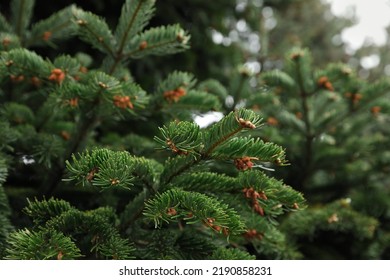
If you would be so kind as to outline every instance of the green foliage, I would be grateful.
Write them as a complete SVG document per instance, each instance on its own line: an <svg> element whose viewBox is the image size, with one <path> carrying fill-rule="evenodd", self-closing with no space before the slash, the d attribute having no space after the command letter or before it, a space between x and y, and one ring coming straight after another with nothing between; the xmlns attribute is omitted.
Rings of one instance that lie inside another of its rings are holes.
<svg viewBox="0 0 390 280"><path fill-rule="evenodd" d="M251 255L246 252L240 250L236 248L235 249L231 249L219 248L208 258L211 260L254 260L254 256Z"/></svg>
<svg viewBox="0 0 390 280"><path fill-rule="evenodd" d="M27 199L28 205L22 210L33 220L33 227L14 232L7 220L9 213L5 193L1 192L2 217L1 251L7 259L107 259L152 258L205 259L209 258L252 259L245 251L246 221L232 201L240 194L243 201L241 179L252 173L247 171L237 177L237 171L243 171L235 161L247 157L281 165L284 161L284 151L280 147L239 133L261 127L261 117L249 110L241 109L231 113L209 128L202 129L192 121L192 115L222 108L228 93L222 84L210 79L198 84L193 74L177 71L168 74L155 86L154 94L145 91L136 83L127 67L130 61L148 56L173 54L187 49L190 36L177 24L154 27L144 31L155 11L154 1L125 1L115 32L105 19L74 5L67 7L36 23L31 25L29 11L24 10L23 1L12 1L11 13L18 24L15 31L4 22L2 33L3 42L0 63L0 81L5 93L1 95L3 103L0 110L4 151L19 156L9 162L17 172L10 173L10 182L19 182L18 172L31 172L34 194L49 195L50 199ZM80 52L74 56L63 54L50 59L26 48L32 46L50 46L75 36L104 54L102 66L94 69L88 55ZM150 142L152 137L114 126L129 122L135 125L150 126L154 134L158 145ZM63 184L84 187L75 191L82 200L72 199L73 204L61 198ZM228 240L233 237L242 242L242 250L220 249L213 241L217 235L224 247L230 247ZM231 176L211 170L209 163L230 162ZM281 195L285 206L304 202L296 200L296 191L286 188L290 195ZM260 202L252 202L243 213L254 212L253 205L261 209ZM265 211L273 217L281 214L265 207ZM262 173L264 182L272 183L272 179ZM279 197L271 195L273 203L278 203ZM92 205L82 201L85 194ZM120 140L121 144L115 145L111 139ZM142 157L143 152L148 152L150 158ZM246 169L255 168L250 161ZM134 155L122 149L127 146ZM171 121L173 116L183 120ZM4 175L1 182L8 184ZM66 178L61 180L66 169Z"/></svg>
<svg viewBox="0 0 390 280"><path fill-rule="evenodd" d="M43 45L56 46L56 41L64 40L73 36L77 31L77 27L72 21L73 16L77 9L77 6L71 5L51 15L51 16L36 23L31 27L31 32L26 43L24 43L28 46L32 45L37 46Z"/></svg>
<svg viewBox="0 0 390 280"><path fill-rule="evenodd" d="M350 232L354 234L354 238L357 242L365 239L369 239L373 237L375 230L378 225L378 221L373 218L367 216L363 216L351 208L349 204L350 203L348 199L342 199L344 200L337 201L320 208L314 208L307 211L303 217L299 212L289 217L284 224L290 230L293 237L305 236L311 239L318 235L318 231L322 231L329 232L333 231L338 232Z"/></svg>
<svg viewBox="0 0 390 280"><path fill-rule="evenodd" d="M123 5L121 14L118 25L115 32L115 37L119 45L119 49L128 52L129 50L129 46L135 35L143 30L146 26L150 20L153 15L155 7L155 0L142 1L144 0L138 0L136 1L128 1Z"/></svg>
<svg viewBox="0 0 390 280"><path fill-rule="evenodd" d="M32 16L33 9L35 2L34 0L30 1L24 0L14 0L16 1L11 1L11 24L14 30L13 31L19 36L25 36L25 33L26 29L30 23Z"/></svg>
<svg viewBox="0 0 390 280"><path fill-rule="evenodd" d="M312 56L308 50L294 49L286 56L286 66L284 70L266 72L260 76L260 81L264 86L265 91L258 97L250 100L249 107L269 99L273 105L266 108L269 126L265 130L264 138L277 142L289 151L287 160L292 164L288 173L281 173L286 183L304 192L311 205L305 215L293 214L287 219L284 229L292 233L296 232L298 243L303 242L303 249L308 258L314 258L317 249L322 258L330 258L331 252L322 246L318 240L331 231L335 240L328 240L330 248L341 247L335 258L362 258L361 251L377 242L375 232L379 233L383 230L379 225L379 221L385 221L389 218L384 213L387 203L371 193L384 191L387 180L380 182L373 178L383 178L383 168L389 164L384 160L384 150L389 149L385 139L389 136L388 131L381 128L388 116L380 111L387 106L390 86L389 79L383 78L371 83L362 79L347 65L340 63L331 63L323 69L313 69ZM346 197L351 200L351 206L340 208L340 202L326 203ZM364 239L364 244L347 244L350 238ZM381 255L371 256L368 258L381 258ZM310 244L306 244L307 240L315 240ZM386 254L386 249L379 254ZM369 208L374 211L363 210ZM321 207L316 204L321 202ZM353 250L347 247L352 246Z"/></svg>
<svg viewBox="0 0 390 280"><path fill-rule="evenodd" d="M78 33L81 39L86 42L90 44L99 50L109 55L114 56L115 41L112 33L107 24L103 19L92 13L83 11L76 11L75 18L76 22L79 26Z"/></svg>
<svg viewBox="0 0 390 280"><path fill-rule="evenodd" d="M118 14L117 3L88 3L94 7L101 7L100 14L87 11L74 4L44 18L33 15L35 1L12 0L0 21L0 257L10 259L299 259L328 258L387 258L390 246L389 229L388 173L389 169L389 82L387 77L368 82L352 66L341 63L329 63L330 58L344 59L340 48L319 58L319 47L337 39L338 32L352 21L331 17L322 19L329 6L318 1L229 1L208 3L199 1L184 4L179 1L126 0ZM194 118L210 111L222 113L221 119L204 128L194 122ZM314 29L303 35L297 28L296 19L313 22ZM282 63L280 58L286 46L293 47ZM238 30L240 19L247 25L247 31ZM22 218L21 211L32 220L32 225ZM273 21L282 32L271 26ZM159 56L172 55L171 60Z"/></svg>
<svg viewBox="0 0 390 280"><path fill-rule="evenodd" d="M70 237L66 237L61 233L54 230L50 230L30 231L26 229L15 232L9 236L9 241L10 247L7 251L7 255L6 259L23 260L42 259L46 260L53 259L61 260L62 259L74 259L81 256L79 250L72 241Z"/></svg>
<svg viewBox="0 0 390 280"><path fill-rule="evenodd" d="M154 221L156 227L160 226L162 222L169 222L181 219L190 224L201 221L218 232L222 233L224 231L226 235L234 234L238 234L242 232L244 228L244 224L240 220L239 216L235 212L219 202L202 194L193 193L180 190L171 189L153 199L146 204L144 215Z"/></svg>

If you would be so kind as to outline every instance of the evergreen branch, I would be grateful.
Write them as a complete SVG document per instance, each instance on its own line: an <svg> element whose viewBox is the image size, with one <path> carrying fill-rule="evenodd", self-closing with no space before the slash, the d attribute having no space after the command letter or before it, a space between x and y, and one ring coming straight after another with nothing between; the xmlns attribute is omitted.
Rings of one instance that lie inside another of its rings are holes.
<svg viewBox="0 0 390 280"><path fill-rule="evenodd" d="M47 228L63 232L64 234L72 236L77 236L78 245L84 255L87 256L92 253L95 253L95 258L128 259L132 258L132 254L134 249L127 239L121 238L114 226L112 216L114 210L107 207L105 208L99 208L86 213L78 210L70 210L52 218L46 223Z"/></svg>
<svg viewBox="0 0 390 280"><path fill-rule="evenodd" d="M55 68L59 68L65 73L68 75L74 76L78 74L81 66L80 62L76 59L68 55L59 55L61 56L57 56L53 62L53 64Z"/></svg>
<svg viewBox="0 0 390 280"><path fill-rule="evenodd" d="M128 203L123 211L120 216L120 227L121 231L125 231L141 216L144 209L145 203L145 202L150 196L150 192L149 192L145 190L141 192L135 197L135 198Z"/></svg>
<svg viewBox="0 0 390 280"><path fill-rule="evenodd" d="M178 248L177 241L180 235L178 232L173 231L165 229L154 230L149 236L146 237L148 243L142 255L142 259L181 259L181 255L180 248Z"/></svg>
<svg viewBox="0 0 390 280"><path fill-rule="evenodd" d="M177 156L172 158L168 158L165 162L164 166L164 170L161 175L160 180L160 181L163 187L164 186L170 183L174 177L178 176L179 175L193 167L198 163L200 162L202 158L200 157L190 157L179 155Z"/></svg>
<svg viewBox="0 0 390 280"><path fill-rule="evenodd" d="M130 41L128 49L129 49L124 55L124 57L129 58L138 59L147 55L155 55L159 56L164 55L177 53L183 51L188 48L187 44L190 38L190 37L185 31L181 29L179 25L171 25L169 26L165 26L153 28L146 31L136 36Z"/></svg>
<svg viewBox="0 0 390 280"><path fill-rule="evenodd" d="M390 88L390 84L387 79L382 79L372 84L368 85L362 89L363 95L369 97L367 102L363 102L362 105L358 106L352 110L350 110L343 114L339 114L336 116L325 125L319 128L315 136L321 135L323 133L329 130L331 127L343 124L345 120L357 114L362 113L380 99L385 97L389 94Z"/></svg>
<svg viewBox="0 0 390 280"><path fill-rule="evenodd" d="M205 137L203 141L205 144L205 151L204 155L207 157L220 145L244 129L254 129L260 124L262 119L255 113L252 111L244 109L241 109L235 112L231 112L221 120L213 125L206 129L205 134L204 132Z"/></svg>
<svg viewBox="0 0 390 280"><path fill-rule="evenodd" d="M207 79L209 80L202 81L198 86L198 90L205 92L207 92L213 95L217 96L221 103L223 104L228 95L227 89L218 81L213 79Z"/></svg>
<svg viewBox="0 0 390 280"><path fill-rule="evenodd" d="M21 260L42 260L55 259L59 260L64 259L77 259L81 257L80 251L71 239L63 234L55 230L47 229L32 231L26 230L20 230L11 234L8 240L9 248L5 249L7 254L6 259Z"/></svg>
<svg viewBox="0 0 390 280"><path fill-rule="evenodd" d="M115 58L115 51L114 53L115 45L115 39L112 34L106 22L101 18L94 14L80 10L74 10L73 13L77 24L79 25L78 32L79 35L82 40L88 43L93 47Z"/></svg>
<svg viewBox="0 0 390 280"><path fill-rule="evenodd" d="M28 26L30 22L32 16L33 8L35 4L35 0L12 0L10 5L11 11L11 22L15 32L19 37L21 42L23 42L26 29Z"/></svg>
<svg viewBox="0 0 390 280"><path fill-rule="evenodd" d="M176 102L169 107L170 110L190 110L198 112L202 112L217 111L221 109L221 102L217 97L206 92L194 90L190 90L187 94L183 96Z"/></svg>
<svg viewBox="0 0 390 280"><path fill-rule="evenodd" d="M49 194L53 192L62 178L64 170L66 166L66 161L77 151L79 146L83 144L84 140L94 127L96 124L96 118L95 114L86 114L81 116L81 118L75 128L75 132L68 145L64 153L63 159L55 164L51 169L51 173L43 183L42 185L41 192L43 194ZM65 164L63 163L65 159Z"/></svg>
<svg viewBox="0 0 390 280"><path fill-rule="evenodd" d="M155 0L128 0L123 4L120 18L115 32L115 37L118 43L118 47L117 54L121 55L125 49L125 52L132 38L139 32L143 30L148 23L150 19L153 15L154 11Z"/></svg>
<svg viewBox="0 0 390 280"><path fill-rule="evenodd" d="M12 151L13 147L9 145L11 143L15 141L20 138L20 133L16 130L10 127L10 126L9 122L6 122L2 120L0 120L0 131L4 133L0 133L0 151L3 150L8 150ZM0 162L0 171L1 169L0 176L0 184L4 182L6 177L7 171L5 163L1 157Z"/></svg>
<svg viewBox="0 0 390 280"><path fill-rule="evenodd" d="M0 115L2 119L7 121L11 124L17 124L15 125L26 124L33 124L35 120L35 116L33 112L30 107L27 106L19 103L13 102L6 102L0 109Z"/></svg>
<svg viewBox="0 0 390 280"><path fill-rule="evenodd" d="M279 205L285 208L278 207L278 209L289 211L296 210L300 209L301 210L306 208L305 200L302 194L290 187L286 185L281 181L271 177L267 177L265 173L258 170L248 170L248 171L240 173L238 180L240 185L243 189L247 189L252 188L259 193L261 197L258 197L259 202L263 203L268 208L273 208L269 205Z"/></svg>
<svg viewBox="0 0 390 280"><path fill-rule="evenodd" d="M176 239L175 245L179 247L179 252L183 260L196 260L205 259L209 256L215 251L217 247L213 239L209 239L201 232L197 231L192 228L188 227L183 230L181 235Z"/></svg>
<svg viewBox="0 0 390 280"><path fill-rule="evenodd" d="M75 5L71 5L53 14L49 17L38 22L32 26L31 33L28 39L25 44L27 46L33 45L35 46L47 44L60 39L63 40L68 38L75 34L77 30L77 26L72 20L72 16L76 13L78 9Z"/></svg>
<svg viewBox="0 0 390 280"><path fill-rule="evenodd" d="M162 165L154 160L147 159L143 157L132 157L132 174L136 180L140 181L144 187L146 187L150 192L155 193L157 192L156 188L158 184L159 180L160 173L162 169Z"/></svg>
<svg viewBox="0 0 390 280"><path fill-rule="evenodd" d="M243 73L240 73L239 77L238 75L239 82L238 80L238 85L234 88L233 99L233 103L231 107L233 109L235 109L239 101L240 103L241 99L241 96L243 93L245 83L247 80L249 76Z"/></svg>
<svg viewBox="0 0 390 280"><path fill-rule="evenodd" d="M48 78L52 67L50 63L46 61L40 56L34 52L26 49L14 49L10 51L3 53L0 58L0 76L1 80L7 78L11 75L17 76L22 75L28 75Z"/></svg>
<svg viewBox="0 0 390 280"><path fill-rule="evenodd" d="M82 90L87 89L88 93L83 93L82 97L89 100L89 107L90 113L81 115L73 136L70 140L63 157L65 160L69 160L73 154L77 151L80 145L82 145L86 137L96 125L98 120L98 107L103 100L112 105L120 108L124 105L127 107L134 107L129 98L126 103L120 102L125 90L134 90L134 98L139 96L137 107L143 106L147 101L145 94L137 85L126 83L122 84L115 78L101 71L90 71L86 77L86 84L89 86L80 88ZM96 177L94 183L103 188L114 186L128 188L132 183L132 177L130 173L126 172L122 174L118 171L107 167L107 174L105 171ZM53 191L61 180L66 165L60 160L51 170L51 175L42 185L43 192L50 193ZM66 62L66 58L62 62L71 67L72 62ZM119 97L120 101L115 99ZM92 168L87 172L91 172ZM64 88L66 91L66 85Z"/></svg>
<svg viewBox="0 0 390 280"><path fill-rule="evenodd" d="M0 42L2 42L0 45L0 51L9 51L13 49L19 48L21 45L19 37L14 34L10 33L0 32Z"/></svg>
<svg viewBox="0 0 390 280"><path fill-rule="evenodd" d="M280 86L287 90L291 90L295 88L296 84L293 78L288 74L279 70L272 70L274 71L270 71L264 72L261 76L262 80L264 81L267 86L273 86L271 87Z"/></svg>
<svg viewBox="0 0 390 280"><path fill-rule="evenodd" d="M309 114L310 114L310 110L308 100L309 94L305 87L305 78L303 73L307 64L306 59L308 55L306 51L297 51L291 55L294 56L295 54L294 64L295 68L295 72L297 76L297 81L300 93L300 97L302 113L305 126L305 139L304 162L305 162L303 171L304 177L302 181L302 185L305 185L305 181L310 175L312 171L312 161L314 133L312 130L312 126Z"/></svg>
<svg viewBox="0 0 390 280"><path fill-rule="evenodd" d="M196 83L196 79L193 74L185 72L177 71L172 71L167 77L167 78L159 83L156 93L159 95L164 95L165 92L169 91L173 91L178 89L181 88L187 91L193 88Z"/></svg>
<svg viewBox="0 0 390 280"><path fill-rule="evenodd" d="M1 256L1 243L3 242L7 235L8 231L12 229L11 222L10 224L9 218L11 211L7 196L3 187L3 183L5 182L8 175L8 170L6 162L6 160L2 158L2 156L0 153L0 221L1 219L0 224L5 228L0 227L0 258Z"/></svg>
<svg viewBox="0 0 390 280"><path fill-rule="evenodd" d="M169 126L163 126L163 128L159 128L162 135L164 139L157 137L154 138L157 142L161 144L163 149L171 150L173 152L177 154L183 154L196 153L196 149L201 145L201 137L200 128L197 124L190 122L170 122Z"/></svg>
<svg viewBox="0 0 390 280"><path fill-rule="evenodd" d="M147 218L154 221L156 227L160 227L163 222L167 223L183 219L188 223L195 223L200 221L217 232L227 235L233 234L234 235L241 233L245 227L241 219L234 210L223 204L218 200L196 192L189 192L177 189L171 189L161 194L159 194L153 199L149 200L146 204L144 214Z"/></svg>
<svg viewBox="0 0 390 280"><path fill-rule="evenodd" d="M166 166L161 178L161 182L166 183L164 184L170 183L173 178L184 172L201 161L209 159L212 155L213 151L220 145L244 129L253 129L262 122L260 117L252 111L244 109L242 109L236 112L232 112L227 116L225 116L222 120L208 128L201 134L202 138L203 139L197 140L202 142L201 148L199 151L200 156L188 159L181 157L177 157L177 159L171 159L166 162ZM176 153L183 154L176 146L172 146L170 150L176 151ZM164 141L160 139L160 144Z"/></svg>
<svg viewBox="0 0 390 280"><path fill-rule="evenodd" d="M103 189L108 188L117 187L128 188L133 185L132 165L130 155L126 152L115 152L105 149L96 149L91 152L87 151L79 155L79 160L72 154L72 165L67 159L66 166L70 173L69 178L64 181L75 181L83 186L87 185L91 185L99 187Z"/></svg>
<svg viewBox="0 0 390 280"><path fill-rule="evenodd" d="M196 172L192 173L187 173L180 176L175 177L171 182L172 185L183 190L203 192L218 193L230 192L234 191L241 190L241 187L238 183L237 179L223 174L214 173L210 172Z"/></svg>
<svg viewBox="0 0 390 280"><path fill-rule="evenodd" d="M249 230L244 234L245 239L253 246L257 254L271 256L272 259L280 260L281 259L289 260L298 259L302 259L302 255L292 243L290 239L286 238L286 235L273 224L270 224L267 219L263 219L259 220L258 217L251 215L248 219L248 226Z"/></svg>
<svg viewBox="0 0 390 280"><path fill-rule="evenodd" d="M122 90L120 81L116 78L112 76L101 71L91 71L90 76L89 74L88 84L92 91L97 93L95 96L96 101L95 105L99 104L98 100L102 99L106 101L111 103L115 95L123 95L123 90Z"/></svg>
<svg viewBox="0 0 390 280"><path fill-rule="evenodd" d="M52 162L57 161L55 160L61 161L63 160L62 155L64 154L65 148L62 140L60 136L46 133L39 133L36 138L36 142L32 146L31 155L36 159L37 163L42 164L49 169L52 167Z"/></svg>
<svg viewBox="0 0 390 280"><path fill-rule="evenodd" d="M4 15L0 13L0 32L12 33L10 32L12 32L12 28L8 21L7 20L4 16Z"/></svg>
<svg viewBox="0 0 390 280"><path fill-rule="evenodd" d="M100 245L100 246L99 250L103 257L109 258L115 260L125 260L134 259L134 255L135 249L128 241L128 240L121 238L117 235L113 235L109 237L107 241Z"/></svg>
<svg viewBox="0 0 390 280"><path fill-rule="evenodd" d="M28 205L24 209L24 213L25 213L32 218L35 225L43 225L49 220L53 217L61 214L74 208L66 201L53 198L48 199L50 200L45 200L39 201L36 199L32 202L27 198Z"/></svg>
<svg viewBox="0 0 390 280"><path fill-rule="evenodd" d="M223 158L227 159L236 158L240 158L248 156L253 157L260 161L267 162L274 162L280 165L285 164L285 154L283 149L279 146L270 142L264 143L261 139L257 138L257 139L246 137L236 137L227 141L215 148L210 157L217 158Z"/></svg>
<svg viewBox="0 0 390 280"><path fill-rule="evenodd" d="M155 192L155 185L157 182L159 173L156 172L155 169L160 169L158 164L151 160L148 160L144 158L139 158L132 156L127 152L123 151L113 151L106 149L95 149L91 151L86 151L79 155L77 160L76 155L72 155L72 163L66 160L66 166L69 172L69 177L64 181L75 181L83 186L90 185L96 186L103 189L117 187L128 189L133 185L135 180L139 180L141 182L151 190Z"/></svg>
<svg viewBox="0 0 390 280"><path fill-rule="evenodd" d="M220 247L214 251L211 256L210 256L206 259L213 260L255 260L256 257L254 255L250 255L248 252L240 250L241 249L235 248L224 248Z"/></svg>
<svg viewBox="0 0 390 280"><path fill-rule="evenodd" d="M0 211L0 258L4 260L5 255L5 251L7 244L7 240L12 232L15 230L11 223L7 213L1 213ZM0 184L0 196L3 188Z"/></svg>
<svg viewBox="0 0 390 280"><path fill-rule="evenodd" d="M310 238L322 231L340 233L348 233L358 240L362 240L372 238L378 225L378 221L376 219L358 212L351 207L347 199L341 199L320 208L310 208L303 212L297 212L290 216L286 220L282 225L282 229L288 228L293 237L306 237Z"/></svg>
<svg viewBox="0 0 390 280"><path fill-rule="evenodd" d="M2 154L0 154L0 185L1 187L6 180L8 174L8 170L7 166L6 161L2 156ZM1 192L0 195L0 212L8 211L8 207L6 203L3 203L6 201L6 197L4 192Z"/></svg>

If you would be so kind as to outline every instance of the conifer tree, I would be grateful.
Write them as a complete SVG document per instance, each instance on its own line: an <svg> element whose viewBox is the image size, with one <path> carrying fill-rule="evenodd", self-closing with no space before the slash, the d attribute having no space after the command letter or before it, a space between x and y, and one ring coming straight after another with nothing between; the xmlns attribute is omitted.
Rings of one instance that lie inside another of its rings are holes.
<svg viewBox="0 0 390 280"><path fill-rule="evenodd" d="M347 65L339 63L331 63L321 70L313 66L311 53L306 49L293 49L286 55L284 71L276 70L265 72L261 75L259 81L262 85L262 92L247 99L247 105L259 109L266 115L268 125L263 131L263 137L286 147L288 160L292 165L286 170L276 169L277 177L283 178L289 184L304 193L312 207L302 213L290 215L284 222L282 228L288 230L291 241L298 242L304 256L310 259L315 258L338 259L342 258L363 259L379 259L388 257L389 247L389 228L387 227L389 203L388 197L389 143L389 133L388 126L390 81L385 77L371 83L361 78Z"/></svg>
<svg viewBox="0 0 390 280"><path fill-rule="evenodd" d="M189 48L190 35L177 24L147 28L155 10L155 0L128 0L123 4L117 24L107 23L104 18L73 5L65 8L40 21L31 23L34 1L12 0L10 6L10 15L1 15L0 99L1 148L0 161L0 256L5 259L217 259L296 258L301 256L278 226L278 219L284 213L305 209L305 201L301 193L266 173L269 168L278 169L287 164L284 147L260 139L255 133L263 130L264 122L259 114L243 108L226 111L222 119L205 129L193 122L193 115L203 112L223 110L228 90L216 80L197 81L193 73L173 71L155 83L154 89L146 91L135 80L129 66L148 56L173 55ZM82 52L44 57L37 50L54 47L68 39L83 41L100 53L101 60ZM18 207L24 200L25 204L21 214Z"/></svg>
<svg viewBox="0 0 390 280"><path fill-rule="evenodd" d="M388 212L389 207L387 146L388 132L388 80L382 76L387 74L388 46L378 47L372 44L361 49L353 56L344 52L345 45L341 40L341 30L353 23L354 18L338 18L331 14L329 5L320 0L284 2L280 5L266 1L237 1L235 18L229 17L230 30L220 32L229 39L229 34L237 34L236 23L245 22L246 29L240 42L243 62L258 63L259 79L249 68L241 67L236 75L224 69L231 82L228 91L230 96L226 105L229 109L245 106L266 116L267 124L260 136L265 141L275 142L287 148L287 158L291 164L288 168L276 169L274 173L277 178L282 178L290 185L306 194L312 207L296 215L290 215L281 228L291 238L289 242L296 243L305 258L311 259L358 258L387 259L389 255ZM381 60L379 66L372 69L362 69L359 64L361 58L373 53ZM260 43L258 51L251 52L246 38L258 38ZM299 79L308 84L309 91L303 103ZM306 106L308 110L308 128L314 131L314 139L305 129L304 113ZM291 46L306 47L311 50L295 49L283 59L285 53ZM303 55L302 60L292 60L290 56L295 52ZM333 103L320 99L326 95ZM334 126L343 128L330 133ZM345 65L329 61L350 63ZM321 123L321 117L328 119ZM226 48L222 42L220 48ZM298 70L297 63L302 69Z"/></svg>

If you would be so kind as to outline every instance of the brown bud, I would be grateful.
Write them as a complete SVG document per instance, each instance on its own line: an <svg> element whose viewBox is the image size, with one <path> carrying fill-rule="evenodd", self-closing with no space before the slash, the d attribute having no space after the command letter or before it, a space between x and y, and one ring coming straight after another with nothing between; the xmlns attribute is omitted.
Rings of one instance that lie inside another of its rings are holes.
<svg viewBox="0 0 390 280"><path fill-rule="evenodd" d="M178 215L177 214L177 210L175 208L171 207L166 210L167 215L172 216Z"/></svg>
<svg viewBox="0 0 390 280"><path fill-rule="evenodd" d="M142 41L139 46L139 50L145 50L143 49L147 48L148 44L147 41Z"/></svg>

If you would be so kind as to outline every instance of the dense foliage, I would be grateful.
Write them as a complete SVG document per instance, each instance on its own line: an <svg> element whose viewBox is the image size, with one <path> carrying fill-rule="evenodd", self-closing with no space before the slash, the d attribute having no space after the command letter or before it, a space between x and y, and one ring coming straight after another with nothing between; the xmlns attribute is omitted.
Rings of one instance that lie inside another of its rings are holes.
<svg viewBox="0 0 390 280"><path fill-rule="evenodd" d="M389 257L389 179L387 175L390 169L389 138L389 80L382 75L386 58L367 80L352 62L359 58L349 57L340 38L341 31L353 23L353 18L337 18L330 13L329 5L317 0L266 1L246 0L213 1L164 1L144 0L76 2L70 6L58 1L44 7L39 1L13 0L0 13L0 255L4 259L361 259L385 259ZM206 126L195 120L211 113L218 118ZM385 48L367 46L356 53L364 55L372 49L385 53Z"/></svg>

